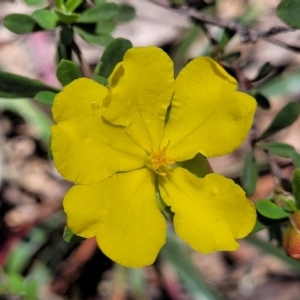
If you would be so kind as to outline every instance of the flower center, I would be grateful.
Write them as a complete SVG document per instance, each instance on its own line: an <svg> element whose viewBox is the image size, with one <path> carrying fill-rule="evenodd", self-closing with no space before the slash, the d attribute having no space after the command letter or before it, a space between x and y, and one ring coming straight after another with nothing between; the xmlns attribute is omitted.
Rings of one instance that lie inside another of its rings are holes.
<svg viewBox="0 0 300 300"><path fill-rule="evenodd" d="M166 153L166 148L168 147L164 147L160 150L157 150L154 146L152 147L151 148L151 153L147 158L147 163L146 161L147 166L153 170L156 173L160 175L165 176L166 174L165 169L170 165L175 163L174 159L167 156Z"/></svg>

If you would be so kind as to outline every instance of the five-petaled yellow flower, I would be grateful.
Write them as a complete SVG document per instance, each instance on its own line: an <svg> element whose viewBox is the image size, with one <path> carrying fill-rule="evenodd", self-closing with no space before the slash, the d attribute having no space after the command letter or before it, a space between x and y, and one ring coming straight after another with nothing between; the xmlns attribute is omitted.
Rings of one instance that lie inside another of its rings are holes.
<svg viewBox="0 0 300 300"><path fill-rule="evenodd" d="M67 224L74 233L85 238L96 237L100 249L110 258L120 264L130 267L141 267L153 263L166 239L166 221L157 204L156 189L175 215L173 220L176 233L194 249L203 253L221 250L235 250L238 246L236 239L245 237L253 228L255 221L255 210L252 203L246 198L242 189L231 180L216 174L209 174L200 179L176 163L192 159L199 153L207 157L221 156L233 151L241 144L248 134L256 107L255 100L247 94L236 91L237 83L221 66L208 57L199 57L188 63L175 80L173 76L173 63L166 53L155 47L133 48L127 51L122 62L116 66L109 79L109 88L105 87L90 79L84 78L73 81L56 96L53 107L53 114L56 125L52 127L52 148L55 166L65 178L76 183L66 195L63 203L67 218Z"/></svg>

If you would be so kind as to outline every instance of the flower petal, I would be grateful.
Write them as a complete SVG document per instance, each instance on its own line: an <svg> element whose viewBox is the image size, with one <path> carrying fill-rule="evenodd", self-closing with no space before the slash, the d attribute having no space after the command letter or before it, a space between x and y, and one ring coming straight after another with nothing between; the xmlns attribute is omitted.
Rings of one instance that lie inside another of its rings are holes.
<svg viewBox="0 0 300 300"><path fill-rule="evenodd" d="M173 92L174 81L173 74L173 63L166 53L156 47L147 47L145 48L133 48L128 50L125 55L123 61L116 66L109 80L110 85L109 94L104 104L104 117L114 124L118 125L127 126L126 132L144 149L149 151L152 146L159 147L165 122L165 117L167 109L170 103Z"/></svg>
<svg viewBox="0 0 300 300"><path fill-rule="evenodd" d="M155 179L152 172L145 168L134 171L116 174L102 182L90 185L77 185L71 188L64 200L64 208L67 215L67 221L68 225L73 232L80 236L87 237L96 236L99 247L108 257L120 264L130 267L140 267L152 264L156 258L159 251L165 242L166 236L166 221L157 206L155 194Z"/></svg>
<svg viewBox="0 0 300 300"><path fill-rule="evenodd" d="M251 126L256 106L255 100L247 94L235 91L237 86L235 79L228 75L222 67L211 59L207 57L199 57L190 62L180 73L176 79L174 96L172 102L172 107L169 120L166 127L162 142L162 146L169 144L168 153L171 157L175 157L179 161L190 159L198 153L200 153L207 157L221 156L231 152L237 148L247 136Z"/></svg>
<svg viewBox="0 0 300 300"><path fill-rule="evenodd" d="M146 154L126 133L124 128L110 124L102 118L102 102L107 93L107 89L103 86L87 78L82 78L74 81L63 89L64 90L55 97L53 108L53 113L54 119L58 124L52 127L52 136L51 147L56 167L63 177L71 181L83 184L95 183L107 178L118 171L126 171L138 168L144 165Z"/></svg>
<svg viewBox="0 0 300 300"><path fill-rule="evenodd" d="M191 247L200 252L206 253L223 250L231 251L237 249L238 245L235 239L242 238L249 234L255 223L255 209L253 203L246 198L243 190L231 180L216 174L209 174L204 178L198 178L191 174L187 170L180 168L172 169L165 178L159 176L159 187L162 198L175 214L174 221L174 225L177 235L187 242Z"/></svg>

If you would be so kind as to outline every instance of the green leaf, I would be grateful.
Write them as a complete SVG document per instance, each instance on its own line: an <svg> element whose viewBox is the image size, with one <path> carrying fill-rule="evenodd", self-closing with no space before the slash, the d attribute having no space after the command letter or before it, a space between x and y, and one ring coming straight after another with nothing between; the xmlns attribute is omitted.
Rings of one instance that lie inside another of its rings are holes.
<svg viewBox="0 0 300 300"><path fill-rule="evenodd" d="M123 60L123 57L125 53L128 49L132 48L132 43L128 40L122 38L118 38L108 45L99 61L95 70L95 75L99 75L103 77L108 78L111 73L116 65L121 61Z"/></svg>
<svg viewBox="0 0 300 300"><path fill-rule="evenodd" d="M80 35L82 39L86 41L88 43L95 44L103 46L107 46L108 45L114 40L112 36L108 35L99 35L91 34L86 32L80 28L76 26L75 28L74 26L74 31Z"/></svg>
<svg viewBox="0 0 300 300"><path fill-rule="evenodd" d="M72 12L77 8L83 3L83 0L68 0L66 3L65 8L66 6L66 11L71 12Z"/></svg>
<svg viewBox="0 0 300 300"><path fill-rule="evenodd" d="M108 82L107 79L101 76L95 75L93 75L92 79L102 85L107 87L108 86Z"/></svg>
<svg viewBox="0 0 300 300"><path fill-rule="evenodd" d="M274 67L268 62L266 62L260 69L257 75L252 81L253 82L258 81L264 78L272 71Z"/></svg>
<svg viewBox="0 0 300 300"><path fill-rule="evenodd" d="M0 97L5 98L33 98L38 92L43 91L60 92L55 88L47 85L37 80L31 79L21 76L6 72L0 71Z"/></svg>
<svg viewBox="0 0 300 300"><path fill-rule="evenodd" d="M136 13L135 8L130 5L126 4L120 4L119 7L119 14L117 16L117 21L120 22L124 22L132 20L136 15Z"/></svg>
<svg viewBox="0 0 300 300"><path fill-rule="evenodd" d="M258 93L254 95L255 100L256 98L257 103L261 108L266 109L270 109L270 103L268 99L263 95L259 93Z"/></svg>
<svg viewBox="0 0 300 300"><path fill-rule="evenodd" d="M52 92L48 91L41 91L36 94L34 98L38 101L45 104L52 105L54 100L54 96L55 97L57 93Z"/></svg>
<svg viewBox="0 0 300 300"><path fill-rule="evenodd" d="M100 21L106 21L110 20L115 17L118 16L119 12L119 7L117 4L113 3L104 3L99 5L98 5L89 9L85 10L78 19L77 22L80 23L96 23Z"/></svg>
<svg viewBox="0 0 300 300"><path fill-rule="evenodd" d="M281 1L276 8L276 11L279 18L284 22L292 27L300 29L300 19L299 17L300 13L300 9L299 0L281 0Z"/></svg>
<svg viewBox="0 0 300 300"><path fill-rule="evenodd" d="M70 83L74 80L80 78L81 76L80 72L77 66L72 62L68 60L62 60L59 64L57 68L56 75L60 83L64 86Z"/></svg>
<svg viewBox="0 0 300 300"><path fill-rule="evenodd" d="M281 109L274 118L272 122L269 126L262 134L257 140L265 139L283 129L291 125L298 118L300 110L299 104L295 102L289 102L286 106Z"/></svg>
<svg viewBox="0 0 300 300"><path fill-rule="evenodd" d="M9 273L7 275L9 282L10 287L13 293L21 294L25 294L24 279L20 274L16 273Z"/></svg>
<svg viewBox="0 0 300 300"><path fill-rule="evenodd" d="M24 0L27 5L30 6L37 6L45 3L45 0Z"/></svg>
<svg viewBox="0 0 300 300"><path fill-rule="evenodd" d="M66 10L65 5L65 0L55 0L55 4L58 9L64 11Z"/></svg>
<svg viewBox="0 0 300 300"><path fill-rule="evenodd" d="M62 22L68 24L74 23L80 16L79 14L75 13L67 12L62 10L56 9L54 11Z"/></svg>
<svg viewBox="0 0 300 300"><path fill-rule="evenodd" d="M103 21L99 22L96 24L95 33L98 35L106 35L112 32L116 26L116 22L114 20L110 20L108 21Z"/></svg>
<svg viewBox="0 0 300 300"><path fill-rule="evenodd" d="M178 162L175 164L186 169L190 171L190 172L198 177L202 178L206 176L207 174L212 173L212 169L206 157L199 153L192 159L187 161L179 162Z"/></svg>
<svg viewBox="0 0 300 300"><path fill-rule="evenodd" d="M22 14L8 14L3 20L3 25L8 29L13 32L17 34L26 34L41 30L43 30L42 29L32 17L28 15Z"/></svg>
<svg viewBox="0 0 300 300"><path fill-rule="evenodd" d="M280 219L287 218L290 214L290 213L286 211L281 207L277 205L270 200L260 200L255 204L256 206L257 211L263 216L270 219Z"/></svg>
<svg viewBox="0 0 300 300"><path fill-rule="evenodd" d="M66 242L71 243L77 243L81 242L86 239L84 238L83 238L74 234L68 226L66 225L64 229L63 236L63 238Z"/></svg>
<svg viewBox="0 0 300 300"><path fill-rule="evenodd" d="M236 33L236 31L231 30L227 28L225 29L224 30L218 43L218 48L219 50L223 50L229 42L231 39Z"/></svg>
<svg viewBox="0 0 300 300"><path fill-rule="evenodd" d="M255 191L258 174L257 176L257 170L255 162L254 151L252 147L247 154L245 160L243 171L241 178L241 184L247 195L248 196L252 195Z"/></svg>
<svg viewBox="0 0 300 300"><path fill-rule="evenodd" d="M240 57L241 53L242 52L234 52L232 53L231 53L227 55L222 57L221 60L223 61L227 61L225 62L231 63L238 59Z"/></svg>
<svg viewBox="0 0 300 300"><path fill-rule="evenodd" d="M53 12L47 9L41 9L33 12L31 16L36 22L39 26L46 30L54 29L56 26L59 20L58 16Z"/></svg>
<svg viewBox="0 0 300 300"><path fill-rule="evenodd" d="M281 157L287 158L291 158L297 168L300 168L300 154L296 152L295 148L292 146L288 144L276 142L272 142L268 143L257 143L256 145L261 148L271 153Z"/></svg>
<svg viewBox="0 0 300 300"><path fill-rule="evenodd" d="M293 194L295 198L295 202L298 209L300 209L300 169L295 169L292 176L292 186Z"/></svg>

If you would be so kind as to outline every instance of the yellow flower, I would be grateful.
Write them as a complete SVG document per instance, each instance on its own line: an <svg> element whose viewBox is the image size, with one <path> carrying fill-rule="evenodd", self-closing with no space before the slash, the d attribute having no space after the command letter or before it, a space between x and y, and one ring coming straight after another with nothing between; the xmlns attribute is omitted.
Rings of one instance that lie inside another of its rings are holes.
<svg viewBox="0 0 300 300"><path fill-rule="evenodd" d="M209 174L202 178L197 177L175 163L190 160L199 153L207 157L219 156L231 152L239 146L248 134L256 106L254 99L246 94L236 91L237 83L221 66L208 57L195 58L186 66L174 81L172 60L160 49L155 47L129 49L126 53L122 62L117 65L109 79L109 89L87 78L75 80L56 96L53 107L53 115L57 125L52 127L52 148L55 166L65 178L76 183L66 195L63 203L69 228L76 234L85 238L96 237L100 249L109 257L120 264L131 267L139 267L152 264L166 239L166 221L157 204L156 189L175 215L173 220L176 233L194 249L203 253L221 250L235 250L238 246L236 239L245 237L253 228L255 221L255 209L242 190L231 180L216 174Z"/></svg>

